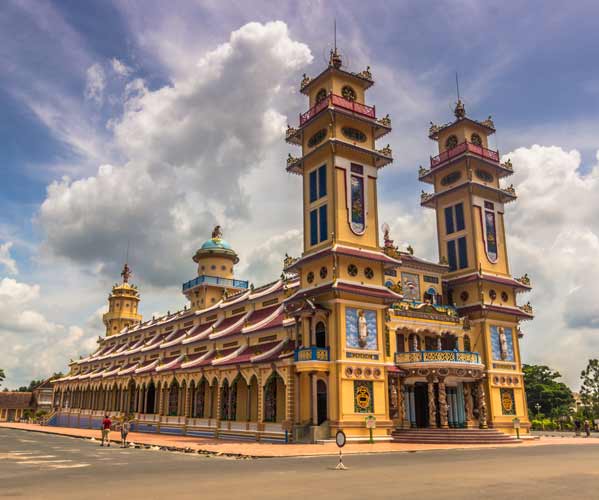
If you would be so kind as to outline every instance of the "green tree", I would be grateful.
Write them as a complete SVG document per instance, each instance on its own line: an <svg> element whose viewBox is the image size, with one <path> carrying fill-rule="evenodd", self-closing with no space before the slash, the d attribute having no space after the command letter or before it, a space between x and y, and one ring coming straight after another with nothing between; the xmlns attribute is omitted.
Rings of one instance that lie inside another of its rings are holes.
<svg viewBox="0 0 599 500"><path fill-rule="evenodd" d="M5 374L4 370L0 368L0 384L4 379L5 381Z"/></svg>
<svg viewBox="0 0 599 500"><path fill-rule="evenodd" d="M529 412L530 416L536 416L538 412L546 416L556 418L563 415L569 415L572 411L574 400L571 389L564 383L557 380L561 378L561 374L544 365L523 365L524 380ZM540 407L537 411L537 403Z"/></svg>
<svg viewBox="0 0 599 500"><path fill-rule="evenodd" d="M584 408L584 412L587 417L594 418L599 416L599 359L590 359L585 369L581 373L581 386L580 395Z"/></svg>

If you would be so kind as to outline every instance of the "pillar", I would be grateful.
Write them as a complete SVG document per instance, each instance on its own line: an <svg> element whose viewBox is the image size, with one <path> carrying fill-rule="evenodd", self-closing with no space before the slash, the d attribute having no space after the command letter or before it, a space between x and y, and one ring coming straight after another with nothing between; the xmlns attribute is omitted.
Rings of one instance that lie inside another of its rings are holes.
<svg viewBox="0 0 599 500"><path fill-rule="evenodd" d="M251 421L251 397L250 399L251 391L251 385L247 384L246 408L246 419L248 422Z"/></svg>
<svg viewBox="0 0 599 500"><path fill-rule="evenodd" d="M446 389L444 381L440 380L438 385L439 391L439 400L440 422L440 428L448 428L448 409L447 402Z"/></svg>
<svg viewBox="0 0 599 500"><path fill-rule="evenodd" d="M316 388L317 382L316 377L314 372L311 372L310 375L311 399L311 425L316 426L317 424L317 407L316 394L317 390Z"/></svg>
<svg viewBox="0 0 599 500"><path fill-rule="evenodd" d="M409 392L409 396L410 418L411 427L416 427L415 401L415 399L414 386L412 385L408 387Z"/></svg>
<svg viewBox="0 0 599 500"><path fill-rule="evenodd" d="M429 419L428 427L433 428L437 427L436 421L437 413L435 398L434 382L429 380L428 385L428 421Z"/></svg>
<svg viewBox="0 0 599 500"><path fill-rule="evenodd" d="M227 420L230 421L234 419L234 415L232 413L232 407L233 389L234 381L229 387L229 389L227 397Z"/></svg>
<svg viewBox="0 0 599 500"><path fill-rule="evenodd" d="M474 423L473 422L473 407L472 388L471 383L463 383L463 392L465 407L465 423L467 428L473 427Z"/></svg>
<svg viewBox="0 0 599 500"><path fill-rule="evenodd" d="M465 416L464 405L465 407L464 396L463 383L459 382L457 388L457 395L458 417L459 427L464 427L465 421Z"/></svg>
<svg viewBox="0 0 599 500"><path fill-rule="evenodd" d="M406 415L405 394L405 388L402 383L401 378L398 377L398 400L399 398L398 405L398 412L401 419L401 424L404 428L407 421Z"/></svg>
<svg viewBox="0 0 599 500"><path fill-rule="evenodd" d="M484 380L479 380L477 385L478 395L479 424L480 429L485 429L488 427L487 416L486 398L484 386Z"/></svg>

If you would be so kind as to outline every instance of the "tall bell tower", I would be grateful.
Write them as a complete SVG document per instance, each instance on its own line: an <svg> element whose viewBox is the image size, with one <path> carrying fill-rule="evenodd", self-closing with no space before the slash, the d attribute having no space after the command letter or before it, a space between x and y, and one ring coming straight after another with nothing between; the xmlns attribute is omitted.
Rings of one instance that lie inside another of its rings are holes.
<svg viewBox="0 0 599 500"><path fill-rule="evenodd" d="M132 273L126 262L121 273L122 279L122 283L114 285L108 298L109 306L108 312L103 315L103 319L106 329L106 335L109 336L119 333L122 329L136 323L141 322L142 317L138 312L138 307L140 299L139 292L136 286L128 283Z"/></svg>
<svg viewBox="0 0 599 500"><path fill-rule="evenodd" d="M455 121L441 126L430 123L429 138L437 142L439 154L430 158L430 168L420 167L418 179L433 186L433 193L421 193L421 205L434 209L436 213L439 253L441 261L449 265L449 271L444 282L450 301L458 308L460 315L467 316L472 326L473 350L481 353L485 363L487 378L486 396L491 407L493 417L489 425L506 430L513 429L512 419L518 416L524 425L529 425L525 399L519 347L520 330L519 322L533 318L531 304L518 306L517 293L530 290L530 281L527 274L517 280L511 276L509 267L504 214L506 205L517 198L513 185L502 187L501 180L513 174L511 160L501 163L499 152L489 148L489 137L496 131L490 115L486 120L478 121L467 117L464 103L459 98L454 111Z"/></svg>
<svg viewBox="0 0 599 500"><path fill-rule="evenodd" d="M319 439L323 421L329 421L330 436L342 428L357 436L368 435L363 416L374 415L378 420L376 434L385 435L392 423L388 420L386 370L392 361L388 334L384 326L385 312L389 304L402 298L384 286L385 265L399 265L398 261L387 256L379 246L379 226L377 200L377 181L379 169L392 162L392 152L389 146L377 150L376 141L392 130L389 116L378 119L375 107L366 103L366 92L374 83L369 68L357 74L343 68L342 59L336 48L331 51L328 67L312 79L304 76L299 89L308 99L308 110L300 115L298 128L288 127L286 141L301 147L301 157L288 156L287 171L302 176L304 244L303 255L298 259L286 258L286 271L299 273L301 289L286 301L288 310L300 320L296 340L297 350L296 371L299 375L296 390L300 399L312 398L312 405L303 405L295 423L299 425L310 423L314 439Z"/></svg>

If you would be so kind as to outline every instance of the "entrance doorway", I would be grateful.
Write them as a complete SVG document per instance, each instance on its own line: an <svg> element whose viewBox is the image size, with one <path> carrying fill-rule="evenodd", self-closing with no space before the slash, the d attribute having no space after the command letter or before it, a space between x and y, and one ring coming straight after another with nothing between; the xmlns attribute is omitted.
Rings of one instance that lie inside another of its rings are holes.
<svg viewBox="0 0 599 500"><path fill-rule="evenodd" d="M416 427L421 428L428 427L428 388L426 383L416 382L414 386L415 415L416 423Z"/></svg>
<svg viewBox="0 0 599 500"><path fill-rule="evenodd" d="M327 406L327 387L325 382L321 380L317 380L317 425L320 425L328 419L327 415L328 411Z"/></svg>

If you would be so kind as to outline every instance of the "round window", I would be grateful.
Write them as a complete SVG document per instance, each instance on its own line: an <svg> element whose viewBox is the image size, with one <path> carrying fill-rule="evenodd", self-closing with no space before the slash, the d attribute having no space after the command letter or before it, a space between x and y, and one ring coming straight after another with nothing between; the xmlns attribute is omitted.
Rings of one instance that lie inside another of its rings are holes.
<svg viewBox="0 0 599 500"><path fill-rule="evenodd" d="M466 291L462 291L460 295L460 299L464 302L466 302L468 300L469 296L468 292Z"/></svg>
<svg viewBox="0 0 599 500"><path fill-rule="evenodd" d="M482 146L482 140L479 134L475 133L474 132L471 136L471 143L477 146Z"/></svg>
<svg viewBox="0 0 599 500"><path fill-rule="evenodd" d="M341 131L344 136L353 141L358 142L365 142L367 139L366 135L361 131L355 128L351 127L343 127Z"/></svg>
<svg viewBox="0 0 599 500"><path fill-rule="evenodd" d="M495 300L497 298L497 294L495 290L491 289L493 290L490 290L489 295L492 300Z"/></svg>
<svg viewBox="0 0 599 500"><path fill-rule="evenodd" d="M503 302L507 302L509 297L508 298L508 294L504 291L501 294L501 298Z"/></svg>
<svg viewBox="0 0 599 500"><path fill-rule="evenodd" d="M457 136L453 135L452 135L448 137L445 144L446 149L451 149L455 148L458 144L458 141Z"/></svg>
<svg viewBox="0 0 599 500"><path fill-rule="evenodd" d="M357 97L355 91L352 87L348 86L344 86L342 89L342 97L350 101L355 101Z"/></svg>
<svg viewBox="0 0 599 500"><path fill-rule="evenodd" d="M349 275L353 277L357 276L358 272L358 269L356 265L352 264L350 264L347 269Z"/></svg>
<svg viewBox="0 0 599 500"><path fill-rule="evenodd" d="M327 95L327 93L326 89L322 88L317 92L315 99L316 104L320 103L321 102L326 99Z"/></svg>
<svg viewBox="0 0 599 500"><path fill-rule="evenodd" d="M372 268L368 267L364 270L365 277L369 279L373 279L374 275L374 272Z"/></svg>
<svg viewBox="0 0 599 500"><path fill-rule="evenodd" d="M323 128L312 135L309 139L307 143L308 147L314 147L324 140L327 134L327 130Z"/></svg>
<svg viewBox="0 0 599 500"><path fill-rule="evenodd" d="M460 179L461 177L461 172L459 171L455 171L445 176L441 179L441 185L446 186L454 183Z"/></svg>
<svg viewBox="0 0 599 500"><path fill-rule="evenodd" d="M321 279L325 279L326 278L328 273L328 269L324 266L320 268L320 277Z"/></svg>
<svg viewBox="0 0 599 500"><path fill-rule="evenodd" d="M308 283L312 283L314 280L314 274L311 270L307 275L307 279Z"/></svg>
<svg viewBox="0 0 599 500"><path fill-rule="evenodd" d="M211 265L211 270L216 270L216 265Z"/></svg>
<svg viewBox="0 0 599 500"><path fill-rule="evenodd" d="M225 271L226 270L226 266L224 265L222 265L221 268L221 270Z"/></svg>

